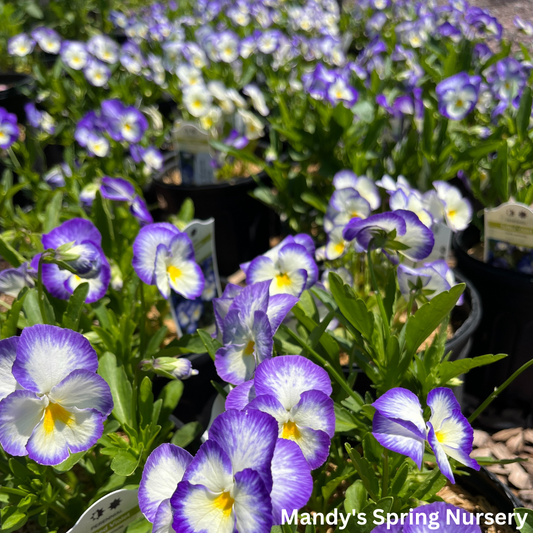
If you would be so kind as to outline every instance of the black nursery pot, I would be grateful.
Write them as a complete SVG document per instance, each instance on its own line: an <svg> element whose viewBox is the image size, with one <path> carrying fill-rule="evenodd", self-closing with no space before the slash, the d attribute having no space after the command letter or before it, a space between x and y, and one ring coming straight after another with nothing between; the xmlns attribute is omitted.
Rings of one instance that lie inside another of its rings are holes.
<svg viewBox="0 0 533 533"><path fill-rule="evenodd" d="M474 496L483 496L487 502L497 509L499 513L505 513L508 515L514 512L514 509L523 507L523 503L512 493L508 486L504 485L496 476L484 467L478 471L468 468L464 469L468 475L457 476L456 481L459 486L467 491Z"/></svg>
<svg viewBox="0 0 533 533"><path fill-rule="evenodd" d="M466 391L481 400L485 399L495 388L503 383L515 371L533 356L533 276L517 272L511 272L488 265L470 256L467 251L480 241L480 231L472 226L455 237L453 246L457 261L457 269L473 283L480 296L483 313L480 325L474 336L471 356L506 353L508 357L494 364L472 370L467 376ZM525 424L532 425L531 409L533 404L532 370L526 370L496 401L494 406L500 409L509 408L520 410Z"/></svg>
<svg viewBox="0 0 533 533"><path fill-rule="evenodd" d="M26 117L24 109L24 105L29 102L28 97L24 95L21 89L31 86L32 80L28 75L13 73L0 73L0 107L4 107L7 111L16 115L19 123L23 123L26 121Z"/></svg>
<svg viewBox="0 0 533 533"><path fill-rule="evenodd" d="M184 200L189 197L194 203L196 219L207 219L211 217L215 218L215 238L218 268L221 275L228 276L239 269L239 264L252 259L269 249L270 226L272 222L273 211L249 195L258 186L254 178L238 178L214 184L198 186L165 184L162 177L175 168L175 163L169 163L154 179L153 186L163 213L174 214L178 212Z"/></svg>

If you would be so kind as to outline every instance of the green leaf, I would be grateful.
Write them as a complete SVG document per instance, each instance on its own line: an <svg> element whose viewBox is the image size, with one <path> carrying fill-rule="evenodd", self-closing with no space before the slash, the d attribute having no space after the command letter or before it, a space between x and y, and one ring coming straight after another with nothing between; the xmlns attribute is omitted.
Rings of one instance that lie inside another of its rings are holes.
<svg viewBox="0 0 533 533"><path fill-rule="evenodd" d="M192 442L203 433L202 425L198 422L191 422L186 424L177 430L174 434L171 440L171 443L181 447L185 447Z"/></svg>
<svg viewBox="0 0 533 533"><path fill-rule="evenodd" d="M409 466L407 462L403 462L393 479L391 485L391 494L398 495L405 484L407 479L409 470Z"/></svg>
<svg viewBox="0 0 533 533"><path fill-rule="evenodd" d="M442 292L418 309L415 314L408 319L406 326L406 347L408 358L412 357L420 346L439 325L451 311L465 288L465 283L454 286L450 291Z"/></svg>
<svg viewBox="0 0 533 533"><path fill-rule="evenodd" d="M43 292L43 304L45 315L44 319L41 312L38 299L39 297L37 289L30 289L27 293L23 305L23 310L28 322L28 327L37 324L48 324L55 325L55 319L52 306L50 304L45 294Z"/></svg>
<svg viewBox="0 0 533 533"><path fill-rule="evenodd" d="M368 311L367 307L363 300L357 298L353 290L347 285L345 285L341 278L333 272L330 272L329 277L330 288L336 302L341 312L352 325L356 329L367 339L371 338L374 325L374 318L372 313Z"/></svg>
<svg viewBox="0 0 533 533"><path fill-rule="evenodd" d="M167 335L168 329L165 325L158 330L150 340L147 347L145 357L151 357L156 354L161 344Z"/></svg>
<svg viewBox="0 0 533 533"><path fill-rule="evenodd" d="M151 421L154 401L154 397L152 391L152 381L147 375L143 379L139 388L138 400L139 418L140 426L144 427L149 425Z"/></svg>
<svg viewBox="0 0 533 533"><path fill-rule="evenodd" d="M501 201L508 201L509 197L509 180L508 157L508 149L507 142L503 141L497 153L497 156L493 166L491 174L497 191Z"/></svg>
<svg viewBox="0 0 533 533"><path fill-rule="evenodd" d="M111 463L111 468L115 473L120 476L129 476L134 473L140 461L140 456L136 457L131 451L127 450L121 450L113 459Z"/></svg>
<svg viewBox="0 0 533 533"><path fill-rule="evenodd" d="M90 286L88 282L83 282L74 291L69 300L67 310L63 318L63 326L77 332L82 310L89 291Z"/></svg>
<svg viewBox="0 0 533 533"><path fill-rule="evenodd" d="M9 263L16 268L25 262L25 258L14 248L6 241L0 236L0 255Z"/></svg>
<svg viewBox="0 0 533 533"><path fill-rule="evenodd" d="M46 234L59 225L59 220L63 198L62 192L58 191L52 197L51 201L47 205L45 211L45 217L43 226L43 230Z"/></svg>
<svg viewBox="0 0 533 533"><path fill-rule="evenodd" d="M532 92L531 87L527 86L524 88L516 118L516 126L519 139L522 142L527 136L531 115L533 100Z"/></svg>
<svg viewBox="0 0 533 533"><path fill-rule="evenodd" d="M213 361L215 360L215 353L222 345L220 342L212 338L210 334L203 330L199 329L197 332L205 347L208 353Z"/></svg>
<svg viewBox="0 0 533 533"><path fill-rule="evenodd" d="M64 461L58 465L54 466L54 470L62 473L68 471L75 465L84 457L87 452L83 451L84 452L80 452L72 454Z"/></svg>
<svg viewBox="0 0 533 533"><path fill-rule="evenodd" d="M1 333L1 338L3 339L17 335L18 323L23 306L24 300L27 293L27 289L23 289L19 294L16 300L12 304L11 308L8 312L5 320L2 326Z"/></svg>
<svg viewBox="0 0 533 533"><path fill-rule="evenodd" d="M452 379L465 373L474 368L491 364L508 356L505 354L499 354L491 355L486 355L452 361L446 361L441 364L433 371L437 373L439 380L435 386L442 386Z"/></svg>
<svg viewBox="0 0 533 533"><path fill-rule="evenodd" d="M367 500L367 492L361 480L357 479L346 491L344 505L345 512L350 513L354 512L357 514L361 512L365 505Z"/></svg>
<svg viewBox="0 0 533 533"><path fill-rule="evenodd" d="M6 507L0 511L1 521L2 526L1 529L4 533L10 533L18 530L24 526L28 519L28 516L13 506L8 506L10 507Z"/></svg>
<svg viewBox="0 0 533 533"><path fill-rule="evenodd" d="M379 483L375 473L371 465L368 460L360 455L356 449L352 447L346 442L345 447L362 481L365 488L371 497L375 500L379 491Z"/></svg>
<svg viewBox="0 0 533 533"><path fill-rule="evenodd" d="M183 382L179 380L172 380L165 385L159 397L163 402L160 416L160 420L163 422L167 420L177 406L182 396L184 388Z"/></svg>
<svg viewBox="0 0 533 533"><path fill-rule="evenodd" d="M186 198L183 202L177 215L178 229L183 230L187 225L187 224L193 220L195 211L194 204L191 198Z"/></svg>
<svg viewBox="0 0 533 533"><path fill-rule="evenodd" d="M533 510L525 508L515 508L514 511L521 517L525 517L525 521L523 526L520 530L521 533L533 533Z"/></svg>
<svg viewBox="0 0 533 533"><path fill-rule="evenodd" d="M112 221L112 217L107 204L98 190L92 205L91 212L94 223L102 235L102 247L107 257L114 257L114 252L113 248L114 240L114 233Z"/></svg>
<svg viewBox="0 0 533 533"><path fill-rule="evenodd" d="M412 495L412 498L418 500L427 501L431 498L440 490L446 485L447 481L438 468L435 468L427 477L418 487Z"/></svg>
<svg viewBox="0 0 533 533"><path fill-rule="evenodd" d="M128 525L124 533L150 533L152 530L152 525L144 516Z"/></svg>
<svg viewBox="0 0 533 533"><path fill-rule="evenodd" d="M98 372L109 385L110 387L114 403L113 415L122 425L127 424L133 427L132 404L132 388L123 367L119 366L115 355L111 352L107 352L99 359L99 365Z"/></svg>
<svg viewBox="0 0 533 533"><path fill-rule="evenodd" d="M176 339L171 342L164 348L157 353L157 357L170 356L198 353L205 353L206 348L202 340L198 334L187 334L178 339Z"/></svg>
<svg viewBox="0 0 533 533"><path fill-rule="evenodd" d="M32 17L40 20L44 18L44 16L43 12L39 6L35 2L31 2L24 5L24 9L28 15Z"/></svg>
<svg viewBox="0 0 533 533"><path fill-rule="evenodd" d="M377 526L374 522L374 515L375 511L380 510L383 512L381 516L386 516L390 511L394 502L393 497L387 497L375 502L373 502L364 507L361 514L365 516L367 520L367 523L363 525L359 525L353 521L350 522L350 532L357 533L369 533Z"/></svg>

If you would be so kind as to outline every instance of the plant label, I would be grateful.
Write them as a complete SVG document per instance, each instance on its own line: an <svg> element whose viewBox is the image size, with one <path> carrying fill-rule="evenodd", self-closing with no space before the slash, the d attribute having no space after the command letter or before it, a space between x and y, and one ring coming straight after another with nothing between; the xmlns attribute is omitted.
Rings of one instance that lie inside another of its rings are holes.
<svg viewBox="0 0 533 533"><path fill-rule="evenodd" d="M211 165L212 151L209 142L209 134L201 129L193 122L179 122L173 132L173 138L177 151L182 182L185 185L207 185L215 182L213 168Z"/></svg>
<svg viewBox="0 0 533 533"><path fill-rule="evenodd" d="M67 533L123 533L126 529L128 525L142 517L142 514L139 508L138 495L138 490L121 489L105 496L96 502L86 510L76 523Z"/></svg>
<svg viewBox="0 0 533 533"><path fill-rule="evenodd" d="M218 271L214 235L214 217L204 221L196 220L191 221L183 230L190 238L194 247L196 261L204 272L205 286L201 296L193 300L189 300L176 293L172 292L171 297L171 311L180 337L186 333L194 333L198 327L211 326L214 322L214 317L210 303L214 297L221 296L221 286Z"/></svg>
<svg viewBox="0 0 533 533"><path fill-rule="evenodd" d="M484 248L484 262L496 267L525 273L533 275L533 210L528 206L512 200L492 209L485 209L484 224L485 231Z"/></svg>

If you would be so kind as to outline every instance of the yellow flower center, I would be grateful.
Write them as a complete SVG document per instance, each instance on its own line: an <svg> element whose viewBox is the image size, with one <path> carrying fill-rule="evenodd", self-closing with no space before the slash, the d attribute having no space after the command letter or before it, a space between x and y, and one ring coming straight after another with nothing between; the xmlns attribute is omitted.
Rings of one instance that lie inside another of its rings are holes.
<svg viewBox="0 0 533 533"><path fill-rule="evenodd" d="M289 277L286 273L284 273L276 276L276 281L279 287L282 287L287 286L291 284L291 281Z"/></svg>
<svg viewBox="0 0 533 533"><path fill-rule="evenodd" d="M354 211L353 211L350 213L350 217L353 218L360 218L360 216L358 212Z"/></svg>
<svg viewBox="0 0 533 533"><path fill-rule="evenodd" d="M167 268L167 272L173 282L174 282L182 275L182 271L178 268L172 265L171 265Z"/></svg>
<svg viewBox="0 0 533 533"><path fill-rule="evenodd" d="M192 106L193 108L198 109L202 107L202 103L201 100L197 99L193 101Z"/></svg>
<svg viewBox="0 0 533 533"><path fill-rule="evenodd" d="M456 107L461 108L465 105L464 104L462 100L460 98L456 103Z"/></svg>
<svg viewBox="0 0 533 533"><path fill-rule="evenodd" d="M8 138L8 136L2 131L0 131L0 143L4 143L7 142Z"/></svg>
<svg viewBox="0 0 533 533"><path fill-rule="evenodd" d="M281 437L284 439L292 439L297 440L301 437L300 432L297 426L294 422L290 421L289 421L284 424Z"/></svg>
<svg viewBox="0 0 533 533"><path fill-rule="evenodd" d="M439 443L442 443L445 439L445 433L444 435L442 431L437 431L435 434L436 438Z"/></svg>
<svg viewBox="0 0 533 533"><path fill-rule="evenodd" d="M253 355L254 351L255 343L254 341L250 340L246 346L243 353L248 356Z"/></svg>
<svg viewBox="0 0 533 533"><path fill-rule="evenodd" d="M343 253L345 248L345 244L342 242L339 243L334 246L334 248L336 253L341 254Z"/></svg>
<svg viewBox="0 0 533 533"><path fill-rule="evenodd" d="M457 211L453 209L448 211L448 216L449 218L453 218L457 215Z"/></svg>
<svg viewBox="0 0 533 533"><path fill-rule="evenodd" d="M51 403L45 408L44 419L44 427L45 433L49 434L54 430L56 421L62 422L64 425L70 426L73 424L74 420L71 413L58 404Z"/></svg>
<svg viewBox="0 0 533 533"><path fill-rule="evenodd" d="M224 492L214 500L214 504L216 508L221 510L225 517L230 515L232 511L234 500L231 496L229 492Z"/></svg>

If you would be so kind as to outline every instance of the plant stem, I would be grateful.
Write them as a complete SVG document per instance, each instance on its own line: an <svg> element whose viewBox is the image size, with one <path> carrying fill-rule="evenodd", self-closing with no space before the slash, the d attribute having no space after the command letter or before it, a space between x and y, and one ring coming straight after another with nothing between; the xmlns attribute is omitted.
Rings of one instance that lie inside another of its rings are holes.
<svg viewBox="0 0 533 533"><path fill-rule="evenodd" d="M140 337L140 353L141 361L144 357L146 348L146 316L147 316L145 300L144 291L144 286L142 281L140 281L140 288L141 310Z"/></svg>
<svg viewBox="0 0 533 533"><path fill-rule="evenodd" d="M532 359L523 365L510 376L504 383L488 396L488 397L474 412L468 419L470 424L498 397L514 380L528 368L533 365L533 359Z"/></svg>
<svg viewBox="0 0 533 533"><path fill-rule="evenodd" d="M387 340L390 336L390 325L380 292L375 274L374 268L371 256L371 247L369 247L368 254L367 252L369 269L373 288L381 315L383 323L383 327L385 338Z"/></svg>
<svg viewBox="0 0 533 533"><path fill-rule="evenodd" d="M322 365L341 387L350 396L359 403L360 399L356 393L351 388L342 376L333 368L332 364L325 359L308 345L305 341L284 324L279 327L286 332L318 361Z"/></svg>
<svg viewBox="0 0 533 533"><path fill-rule="evenodd" d="M42 265L43 261L44 253L39 257L38 270L38 277L37 281L39 309L42 317L43 324L47 323L46 321L44 303L43 294L42 271Z"/></svg>

